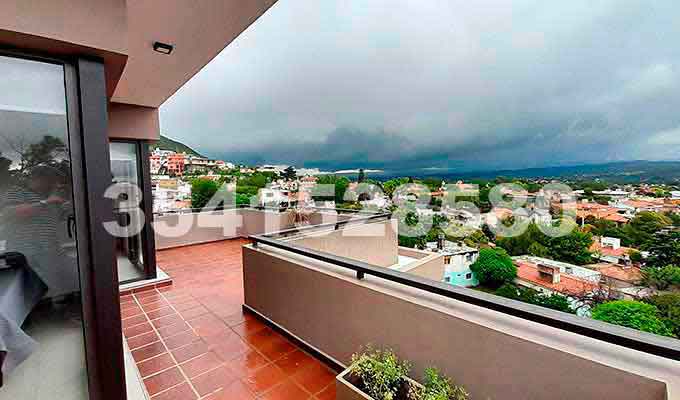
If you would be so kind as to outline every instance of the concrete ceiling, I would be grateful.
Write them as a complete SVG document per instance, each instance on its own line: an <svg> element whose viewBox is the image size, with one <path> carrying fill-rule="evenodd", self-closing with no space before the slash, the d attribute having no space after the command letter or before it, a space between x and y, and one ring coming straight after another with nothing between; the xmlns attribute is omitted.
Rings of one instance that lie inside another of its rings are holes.
<svg viewBox="0 0 680 400"><path fill-rule="evenodd" d="M128 59L121 78L116 87L112 99L115 102L152 107L158 107L173 94L268 9L276 0L127 0L128 22ZM152 45L156 41L175 45L171 55L165 55L154 51Z"/></svg>

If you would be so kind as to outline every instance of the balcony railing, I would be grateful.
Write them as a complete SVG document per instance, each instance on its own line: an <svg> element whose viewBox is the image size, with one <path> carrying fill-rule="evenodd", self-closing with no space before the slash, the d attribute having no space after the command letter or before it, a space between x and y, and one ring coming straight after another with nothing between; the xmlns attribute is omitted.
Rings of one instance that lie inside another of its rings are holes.
<svg viewBox="0 0 680 400"><path fill-rule="evenodd" d="M422 367L440 363L443 369L469 387L475 398L598 398L606 394L621 399L671 399L680 397L680 341L605 323L436 281L300 244L302 237L375 224L390 224L390 215L373 215L330 224L290 229L272 233L251 235L253 245L244 248L244 272L245 306L339 365L346 366L352 353L364 344L387 345ZM531 386L554 385L557 392ZM487 361L481 366L474 354Z"/></svg>

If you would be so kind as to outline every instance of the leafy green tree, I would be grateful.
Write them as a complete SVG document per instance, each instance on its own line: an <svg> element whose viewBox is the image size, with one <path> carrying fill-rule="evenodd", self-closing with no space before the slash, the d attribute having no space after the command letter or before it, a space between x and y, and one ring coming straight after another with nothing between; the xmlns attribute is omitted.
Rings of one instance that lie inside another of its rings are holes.
<svg viewBox="0 0 680 400"><path fill-rule="evenodd" d="M391 198L393 195L395 190L399 187L408 183L409 183L409 178L401 177L403 178L397 178L389 180L383 183L383 189L386 195Z"/></svg>
<svg viewBox="0 0 680 400"><path fill-rule="evenodd" d="M575 228L570 234L561 237L551 238L549 242L549 246L551 258L561 261L581 265L587 264L592 262L592 258L589 249L592 244L592 235Z"/></svg>
<svg viewBox="0 0 680 400"><path fill-rule="evenodd" d="M680 338L680 293L667 293L669 294L654 295L644 301L657 307L660 313L661 318L666 325L673 333L676 337Z"/></svg>
<svg viewBox="0 0 680 400"><path fill-rule="evenodd" d="M399 234L398 239L399 246L412 248L416 248L421 249L425 247L426 243L426 239L424 236L412 237L400 235Z"/></svg>
<svg viewBox="0 0 680 400"><path fill-rule="evenodd" d="M652 267L646 267L642 269L643 281L647 286L656 288L660 290L665 290L672 286L680 286L680 267L673 265L669 265L660 268Z"/></svg>
<svg viewBox="0 0 680 400"><path fill-rule="evenodd" d="M297 177L296 172L295 167L289 166L281 172L281 178L285 179L286 180L293 180Z"/></svg>
<svg viewBox="0 0 680 400"><path fill-rule="evenodd" d="M239 206L247 206L251 204L251 196L249 196L244 194L236 193L235 199L236 201L236 205Z"/></svg>
<svg viewBox="0 0 680 400"><path fill-rule="evenodd" d="M592 311L592 318L598 320L642 331L656 334L664 336L673 336L672 332L664 323L661 318L661 314L659 310L656 306L638 301L624 300L617 300L597 305Z"/></svg>
<svg viewBox="0 0 680 400"><path fill-rule="evenodd" d="M581 265L592 262L591 254L589 249L592 244L592 236L590 233L577 229L572 230L568 235L554 238L546 235L540 230L536 224L530 223L524 233L514 237L505 237L497 239L497 244L513 256L529 254Z"/></svg>
<svg viewBox="0 0 680 400"><path fill-rule="evenodd" d="M507 282L513 281L517 275L517 267L513 264L512 260L504 250L500 249L483 248L480 251L478 258L470 267L471 271L475 273L481 284L491 287L498 287Z"/></svg>
<svg viewBox="0 0 680 400"><path fill-rule="evenodd" d="M218 184L212 180L199 178L192 181L191 188L192 192L191 196L191 200L192 208L197 209L203 209L213 197L218 190Z"/></svg>
<svg viewBox="0 0 680 400"><path fill-rule="evenodd" d="M631 261L631 262L640 264L643 260L643 257L641 253L639 251L635 250L631 250L628 254Z"/></svg>
<svg viewBox="0 0 680 400"><path fill-rule="evenodd" d="M654 235L659 231L668 226L672 225L672 221L662 213L660 213L645 211L637 214L623 229L625 237L627 237L627 241L636 246L643 246L653 241Z"/></svg>
<svg viewBox="0 0 680 400"><path fill-rule="evenodd" d="M346 177L344 177L333 175L322 175L317 180L317 184L312 191L312 196L315 201L334 201L337 203L341 203L344 201L344 197L350 182ZM321 189L319 185L334 185L335 194L327 193L325 188Z"/></svg>
<svg viewBox="0 0 680 400"><path fill-rule="evenodd" d="M670 265L680 265L680 232L672 232L668 233L664 232L660 232L653 235L653 239L644 247L650 254L645 265L648 267L655 268L661 268Z"/></svg>
<svg viewBox="0 0 680 400"><path fill-rule="evenodd" d="M537 242L534 242L529 246L527 250L528 254L529 254L533 256L546 258L550 256L550 252L549 249Z"/></svg>
<svg viewBox="0 0 680 400"><path fill-rule="evenodd" d="M567 297L557 293L549 295L545 295L533 289L517 286L511 283L505 283L500 288L495 291L496 295L511 299L552 309L559 311L570 313L576 313L571 307Z"/></svg>

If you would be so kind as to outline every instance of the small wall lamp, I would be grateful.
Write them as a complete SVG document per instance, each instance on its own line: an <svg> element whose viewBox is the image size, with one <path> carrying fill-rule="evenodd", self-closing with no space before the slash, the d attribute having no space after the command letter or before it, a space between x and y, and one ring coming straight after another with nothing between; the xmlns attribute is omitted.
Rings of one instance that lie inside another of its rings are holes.
<svg viewBox="0 0 680 400"><path fill-rule="evenodd" d="M159 42L155 42L154 41L153 46L154 51L164 54L169 55L173 50L174 48L175 47L169 44Z"/></svg>

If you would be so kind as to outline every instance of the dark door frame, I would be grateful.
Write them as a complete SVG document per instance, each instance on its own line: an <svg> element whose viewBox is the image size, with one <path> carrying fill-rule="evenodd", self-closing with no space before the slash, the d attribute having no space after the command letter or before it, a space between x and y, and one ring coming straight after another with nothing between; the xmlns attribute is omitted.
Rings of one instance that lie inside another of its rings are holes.
<svg viewBox="0 0 680 400"><path fill-rule="evenodd" d="M112 236L104 229L104 222L113 221L113 203L103 195L111 180L108 139L108 122L105 72L104 64L101 59L76 57L64 58L11 48L0 48L0 55L62 65L64 69L69 148L73 183L73 198L76 228L76 242L80 275L84 338L85 344L89 399L94 400L123 400L127 398L125 380L122 329L118 280Z"/></svg>
<svg viewBox="0 0 680 400"><path fill-rule="evenodd" d="M111 138L110 143L127 143L136 145L136 153L138 169L138 180L142 194L142 202L140 206L144 214L145 219L143 228L140 234L142 239L142 248L144 260L144 277L139 279L124 282L120 282L120 284L130 283L141 280L157 279L155 237L153 227L153 203L151 186L149 155L150 155L148 142L142 140L128 139L119 139Z"/></svg>

